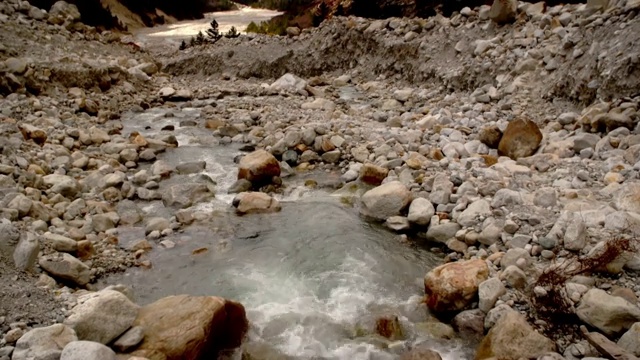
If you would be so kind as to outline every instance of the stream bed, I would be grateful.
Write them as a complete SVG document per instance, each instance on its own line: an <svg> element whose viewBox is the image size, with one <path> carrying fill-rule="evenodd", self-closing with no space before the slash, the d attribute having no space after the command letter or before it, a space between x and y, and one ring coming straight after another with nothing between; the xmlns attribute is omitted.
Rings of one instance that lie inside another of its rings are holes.
<svg viewBox="0 0 640 360"><path fill-rule="evenodd" d="M235 180L237 167L233 160L240 153L238 144L221 145L209 130L196 126L180 126L198 121L200 113L198 108L184 108L180 110L150 109L145 112L125 114L123 133L137 131L146 136L157 134L164 127L172 124L179 146L163 153L158 157L174 167L184 162L205 161L207 166L201 174L174 175L159 186L183 181L185 177L209 176L216 184L216 198L196 206L198 212L207 214L194 224L164 238L176 246L168 248L158 244L148 255L153 265L151 269L134 268L105 280L108 284L120 283L132 286L139 304L147 304L165 296L180 294L221 296L241 302L246 308L251 327L247 344L267 344L273 350L296 359L395 359L410 347L423 343L440 352L445 359L461 359L470 357L469 346L457 340L437 340L417 326L432 319L421 303L423 291L423 275L442 261L437 255L404 241L397 235L377 225L363 221L356 210L323 186L312 189L305 187L304 180L310 177L320 183L331 183L339 174L319 172L285 178L286 192L279 196L283 211L273 214L236 215L231 206L233 196L225 191ZM381 316L398 316L407 340L393 342L373 335L375 320ZM144 237L144 226L118 228L122 247ZM147 216L172 216L172 211L157 201L138 203Z"/></svg>

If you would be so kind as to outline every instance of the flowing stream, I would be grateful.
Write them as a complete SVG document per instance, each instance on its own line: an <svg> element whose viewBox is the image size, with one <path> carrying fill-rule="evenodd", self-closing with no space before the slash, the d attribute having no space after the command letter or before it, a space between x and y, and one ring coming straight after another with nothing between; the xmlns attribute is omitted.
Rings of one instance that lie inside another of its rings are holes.
<svg viewBox="0 0 640 360"><path fill-rule="evenodd" d="M237 300L246 307L251 326L248 344L268 344L269 349L296 359L395 359L409 347L423 342L441 352L445 359L460 359L468 357L468 346L456 340L437 340L416 325L431 319L420 303L423 291L422 278L427 271L441 262L436 255L400 241L398 236L376 225L362 221L356 210L323 188L322 184L331 184L338 175L322 172L307 174L318 181L318 189L312 190L304 186L305 177L300 175L284 179L288 190L280 198L284 207L280 213L237 216L230 206L233 196L225 193L238 171L232 159L240 153L238 145L219 145L209 131L200 127L180 126L184 120L197 120L200 111L194 107L180 110L150 109L144 113L126 114L123 118L124 132L138 131L144 135L157 134L165 125L173 125L180 146L164 153L159 157L175 166L181 163L204 160L208 164L202 174L175 175L161 183L161 188L189 177L208 176L217 183L216 199L197 206L208 215L196 224L161 240L172 240L176 247L164 249L160 244L149 255L154 267L148 270L135 268L107 279L108 283L124 283L133 287L139 303L146 304L165 296L178 294L215 295ZM398 316L407 340L391 342L373 334L375 319L380 316ZM119 228L119 237L123 246L144 237L144 227ZM171 216L171 210L164 208L160 202L140 202L147 216Z"/></svg>

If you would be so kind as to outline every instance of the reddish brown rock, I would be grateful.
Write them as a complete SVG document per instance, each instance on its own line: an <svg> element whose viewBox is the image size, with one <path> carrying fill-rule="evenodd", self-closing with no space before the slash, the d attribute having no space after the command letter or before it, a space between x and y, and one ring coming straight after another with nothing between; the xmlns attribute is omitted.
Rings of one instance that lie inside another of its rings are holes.
<svg viewBox="0 0 640 360"><path fill-rule="evenodd" d="M245 179L256 185L270 183L274 177L280 176L281 169L278 161L272 154L264 150L258 150L243 157L239 162L238 180Z"/></svg>
<svg viewBox="0 0 640 360"><path fill-rule="evenodd" d="M485 261L478 259L479 260L460 261L442 265L430 271L425 277L424 281L427 306L432 310L438 312L460 311L465 309L478 297L478 287L480 283L488 279L489 273L489 269Z"/></svg>
<svg viewBox="0 0 640 360"><path fill-rule="evenodd" d="M538 148L542 140L543 136L537 124L528 119L517 119L509 123L503 135L498 148L500 155L509 157L515 160L533 155Z"/></svg>
<svg viewBox="0 0 640 360"><path fill-rule="evenodd" d="M368 163L363 165L360 171L359 179L363 182L372 185L377 186L381 184L383 180L387 177L389 170L373 164Z"/></svg>
<svg viewBox="0 0 640 360"><path fill-rule="evenodd" d="M218 297L199 297L180 295L161 299L140 309L139 315L132 326L142 326L145 330L145 338L141 344L131 355L144 357L150 360L191 360L216 358L216 354L219 350L234 348L239 346L248 328L248 322L244 308L241 304Z"/></svg>

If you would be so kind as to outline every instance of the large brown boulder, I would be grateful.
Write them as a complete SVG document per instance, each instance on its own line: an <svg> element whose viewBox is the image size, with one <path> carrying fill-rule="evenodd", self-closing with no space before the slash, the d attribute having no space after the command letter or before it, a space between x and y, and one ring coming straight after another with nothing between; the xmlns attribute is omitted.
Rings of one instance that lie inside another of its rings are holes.
<svg viewBox="0 0 640 360"><path fill-rule="evenodd" d="M518 0L494 0L490 10L489 17L495 22L500 24L507 23L515 21L517 14Z"/></svg>
<svg viewBox="0 0 640 360"><path fill-rule="evenodd" d="M279 163L275 157L270 153L264 150L257 150L243 157L239 163L238 180L245 179L256 185L270 183L274 177L280 176L281 171Z"/></svg>
<svg viewBox="0 0 640 360"><path fill-rule="evenodd" d="M536 123L528 119L517 119L509 123L502 137L498 147L499 154L503 156L507 156L515 160L533 155L538 148L542 140L543 136L539 128Z"/></svg>
<svg viewBox="0 0 640 360"><path fill-rule="evenodd" d="M484 260L477 259L477 260L462 261L445 264L435 268L426 275L424 281L427 306L432 310L438 312L443 312L458 311L466 309L477 297L479 284L486 280L489 275L489 268Z"/></svg>
<svg viewBox="0 0 640 360"><path fill-rule="evenodd" d="M521 314L515 311L508 311L496 323L482 341L478 348L475 359L479 360L492 358L503 359L517 359L524 358L529 359L536 358L548 352L552 352L556 351L556 346L553 341L535 331Z"/></svg>
<svg viewBox="0 0 640 360"><path fill-rule="evenodd" d="M181 295L166 297L141 308L133 326L142 326L145 330L144 342L130 355L143 357L152 360L192 360L216 358L216 353L220 350L238 347L249 327L244 308L241 304L218 297L200 297Z"/></svg>

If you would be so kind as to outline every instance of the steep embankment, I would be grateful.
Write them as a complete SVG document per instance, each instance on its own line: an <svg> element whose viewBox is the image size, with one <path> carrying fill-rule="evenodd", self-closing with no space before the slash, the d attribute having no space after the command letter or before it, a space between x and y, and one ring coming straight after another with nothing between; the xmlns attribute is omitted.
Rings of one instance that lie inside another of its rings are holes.
<svg viewBox="0 0 640 360"><path fill-rule="evenodd" d="M381 76L399 78L411 84L430 83L440 84L449 91L472 91L490 83L502 91L512 91L518 87L528 87L536 94L532 98L563 99L585 104L593 102L597 98L607 99L634 95L640 84L640 68L638 61L640 46L636 39L640 29L640 21L633 12L614 10L601 17L594 15L583 6L575 6L572 12L560 13L552 8L544 15L532 8L528 11L530 20L500 27L486 20L487 7L478 14L473 12L451 18L438 17L427 19L399 19L372 21L356 18L346 19L340 18L325 22L317 31L309 32L294 40L289 38L243 38L219 42L216 46L189 50L167 61L165 70L176 75L202 74L209 75L224 72L234 72L241 77L275 78L289 72L305 77L318 75L324 72L355 70L364 78L371 79Z"/></svg>

